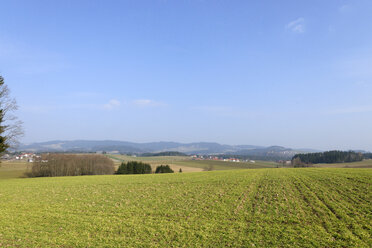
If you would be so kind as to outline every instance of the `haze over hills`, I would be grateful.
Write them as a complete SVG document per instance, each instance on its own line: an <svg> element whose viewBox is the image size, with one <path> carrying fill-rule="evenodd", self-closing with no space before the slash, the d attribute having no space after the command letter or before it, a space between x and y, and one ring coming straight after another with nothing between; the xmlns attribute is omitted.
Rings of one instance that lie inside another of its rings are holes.
<svg viewBox="0 0 372 248"><path fill-rule="evenodd" d="M258 159L260 158L265 159L276 158L289 159L297 153L304 152L317 151L312 149L294 149L277 146L273 146L267 147L251 145L227 145L210 142L184 143L172 142L160 142L138 143L132 142L107 140L101 141L77 140L71 141L55 140L57 141L52 141L28 144L21 145L18 150L24 151L41 152L92 152L105 151L111 153L121 153L126 154L131 153L135 154L163 152L168 151L175 151L187 154L209 155L218 154L226 154L246 156L250 156Z"/></svg>

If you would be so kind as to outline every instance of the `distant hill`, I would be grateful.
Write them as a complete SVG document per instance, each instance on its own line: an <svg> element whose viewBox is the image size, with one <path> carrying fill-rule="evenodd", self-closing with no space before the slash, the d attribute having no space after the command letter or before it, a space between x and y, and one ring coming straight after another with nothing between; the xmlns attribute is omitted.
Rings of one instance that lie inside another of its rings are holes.
<svg viewBox="0 0 372 248"><path fill-rule="evenodd" d="M151 153L143 153L139 155L142 157L149 157L166 156L187 156L187 154L175 151L163 151L165 152Z"/></svg>
<svg viewBox="0 0 372 248"><path fill-rule="evenodd" d="M246 149L235 152L230 155L238 155L244 158L245 157L252 159L261 160L289 160L295 155L300 152L298 150L294 150L290 148L287 148L279 146L271 146L269 147L263 147L251 149ZM300 151L304 153L306 152L304 151Z"/></svg>
<svg viewBox="0 0 372 248"><path fill-rule="evenodd" d="M301 152L306 153L305 149L303 150L295 150L279 146L266 147L251 145L226 145L210 142L187 143L169 142L161 142L139 143L132 142L107 140L99 141L78 140L70 141L57 140L52 141L21 145L18 150L22 151L41 152L100 152L105 151L111 153L134 154L158 153L167 152L171 154L172 152L190 155L191 154L205 155L222 154L240 155L247 156L253 159L277 160L278 159L290 159L296 154Z"/></svg>
<svg viewBox="0 0 372 248"><path fill-rule="evenodd" d="M208 142L190 143L164 142L138 143L122 141L114 141L110 140L100 141L92 141L82 140L68 141L57 140L53 141L43 142L38 143L26 144L21 145L18 150L38 152L57 152L80 151L92 152L101 151L114 151L122 153L146 153L173 152L177 152L189 154L210 154L230 152L235 152L244 149L251 149L258 148L258 146L237 146L223 145L216 143Z"/></svg>

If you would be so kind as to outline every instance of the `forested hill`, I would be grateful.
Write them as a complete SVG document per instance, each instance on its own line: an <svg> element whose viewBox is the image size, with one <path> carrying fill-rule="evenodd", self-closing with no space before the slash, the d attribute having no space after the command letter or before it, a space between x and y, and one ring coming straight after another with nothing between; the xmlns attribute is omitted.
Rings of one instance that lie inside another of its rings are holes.
<svg viewBox="0 0 372 248"><path fill-rule="evenodd" d="M311 153L303 154L296 154L292 159L292 160L294 164L301 163L308 164L329 163L336 163L353 162L362 161L364 158L363 154L361 153L356 152L352 151L328 151L324 152Z"/></svg>
<svg viewBox="0 0 372 248"><path fill-rule="evenodd" d="M363 154L364 158L365 159L372 159L372 153L365 153Z"/></svg>
<svg viewBox="0 0 372 248"><path fill-rule="evenodd" d="M141 156L144 157L162 156L187 156L187 154L175 151L164 151L166 152L150 153L142 153Z"/></svg>

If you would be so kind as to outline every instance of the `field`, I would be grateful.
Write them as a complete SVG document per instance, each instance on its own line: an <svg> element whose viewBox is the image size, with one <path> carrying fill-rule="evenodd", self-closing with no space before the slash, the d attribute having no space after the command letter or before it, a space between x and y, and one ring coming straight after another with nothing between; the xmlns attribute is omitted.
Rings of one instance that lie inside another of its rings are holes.
<svg viewBox="0 0 372 248"><path fill-rule="evenodd" d="M359 161L361 162L343 163L325 164L314 164L314 167L319 167L336 168L372 168L372 159L368 159L370 160Z"/></svg>
<svg viewBox="0 0 372 248"><path fill-rule="evenodd" d="M242 169L265 168L273 168L277 167L277 163L273 162L263 161L256 161L255 163L243 162L238 163L234 162L221 161L205 160L191 160L190 157L174 156L166 156L144 157L135 157L123 155L105 155L114 161L116 168L123 162L134 161L141 161L150 164L155 172L156 167L163 164L168 164L177 173L181 168L183 172L200 172L211 166L212 170L223 170ZM31 165L25 161L2 161L0 168L0 179L11 178L15 178L24 177L24 174Z"/></svg>
<svg viewBox="0 0 372 248"><path fill-rule="evenodd" d="M273 162L263 161L256 161L255 163L247 162L233 162L223 161L203 160L188 160L184 161L178 161L174 162L175 165L182 166L186 166L196 168L208 168L208 166L212 166L213 170L221 170L242 169L247 169L268 168L273 168L277 167L277 163Z"/></svg>
<svg viewBox="0 0 372 248"><path fill-rule="evenodd" d="M181 161L185 161L189 160L191 161L189 157L177 156L165 156L143 157L135 157L124 155L105 155L114 160L116 166L120 166L121 162L135 161L139 161L150 164L152 167L153 171L155 171L156 167L160 165L168 165L176 172L178 172L181 168L183 172L198 172L203 171L203 168L188 166L183 166L177 165L174 163Z"/></svg>
<svg viewBox="0 0 372 248"><path fill-rule="evenodd" d="M190 157L180 156L164 156L144 157L136 157L124 155L105 155L113 159L119 161L126 161L124 162L133 161L140 161L148 163L160 163L158 164L165 163L171 163L177 161L182 161L190 159L188 158Z"/></svg>
<svg viewBox="0 0 372 248"><path fill-rule="evenodd" d="M191 160L190 157L174 156L145 157L134 157L123 155L106 155L115 161L119 166L120 162L136 161L140 161L151 164L154 170L158 165L164 164L168 164L176 173L181 167L183 172L195 172L202 171L210 167L214 170L222 170L241 169L264 168L273 168L277 167L277 163L273 162L263 161L256 161L255 163L247 162L231 162L225 161L203 160Z"/></svg>
<svg viewBox="0 0 372 248"><path fill-rule="evenodd" d="M0 247L227 247L372 247L372 169L326 169L322 168L286 169L274 169L231 170L194 173L183 173L156 175L125 175L19 179L0 180Z"/></svg>
<svg viewBox="0 0 372 248"><path fill-rule="evenodd" d="M0 179L15 178L24 177L24 173L27 171L28 165L25 161L20 161L22 162L16 161L18 162L1 162L0 167Z"/></svg>

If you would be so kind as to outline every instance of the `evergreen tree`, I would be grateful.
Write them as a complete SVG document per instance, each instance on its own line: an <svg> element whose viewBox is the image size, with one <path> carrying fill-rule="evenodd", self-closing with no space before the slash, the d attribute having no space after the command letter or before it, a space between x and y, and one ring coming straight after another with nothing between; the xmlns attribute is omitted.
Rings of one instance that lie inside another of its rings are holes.
<svg viewBox="0 0 372 248"><path fill-rule="evenodd" d="M117 174L151 174L152 172L152 170L151 165L141 162L134 161L130 161L126 163L123 162L119 167L116 173Z"/></svg>
<svg viewBox="0 0 372 248"><path fill-rule="evenodd" d="M116 174L128 174L128 171L127 164L128 163L122 162L117 171Z"/></svg>
<svg viewBox="0 0 372 248"><path fill-rule="evenodd" d="M132 162L128 162L127 165L127 174L134 174L134 166Z"/></svg>
<svg viewBox="0 0 372 248"><path fill-rule="evenodd" d="M155 173L174 173L174 171L168 166L170 165L161 165L157 167L155 171Z"/></svg>
<svg viewBox="0 0 372 248"><path fill-rule="evenodd" d="M302 163L307 165L311 164L324 163L335 163L354 162L363 160L364 157L362 153L358 153L351 151L325 151L327 152L314 153L300 154L296 154L292 159L292 163L296 163L299 159Z"/></svg>

